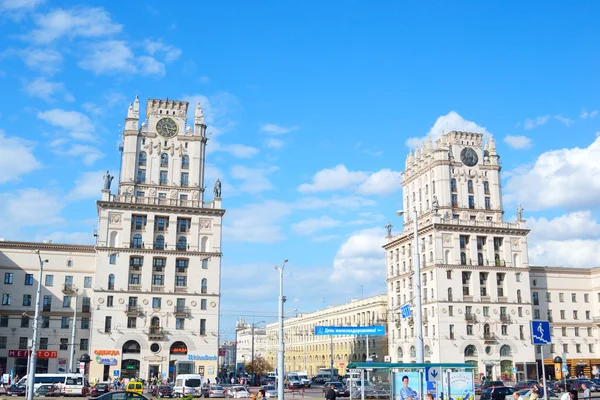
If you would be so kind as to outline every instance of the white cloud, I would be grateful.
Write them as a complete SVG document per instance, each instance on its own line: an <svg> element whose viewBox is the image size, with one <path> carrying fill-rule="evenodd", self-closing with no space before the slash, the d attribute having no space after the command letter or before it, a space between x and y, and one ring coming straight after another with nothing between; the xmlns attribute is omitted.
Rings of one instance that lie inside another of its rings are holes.
<svg viewBox="0 0 600 400"><path fill-rule="evenodd" d="M264 124L260 126L260 131L264 133L276 135L284 134L297 130L298 128L297 126L293 126L285 127L280 125L269 123L268 124Z"/></svg>
<svg viewBox="0 0 600 400"><path fill-rule="evenodd" d="M508 144L511 147L515 149L523 149L531 147L531 139L525 136L518 136L508 135L504 138L504 142Z"/></svg>
<svg viewBox="0 0 600 400"><path fill-rule="evenodd" d="M113 22L108 12L101 8L75 7L71 9L54 9L45 14L37 14L34 19L37 27L26 36L36 43L44 44L49 43L64 37L71 39L78 37L91 38L104 38L122 31L122 25Z"/></svg>
<svg viewBox="0 0 600 400"><path fill-rule="evenodd" d="M206 96L201 94L189 95L184 95L180 98L190 103L187 116L189 120L193 121L196 104L200 102L204 115L206 125L208 126L207 131L210 135L210 145L206 147L208 152L213 151L219 147L219 143L214 139L235 125L231 118L231 114L235 113L240 107L238 99L230 93L221 91L210 96Z"/></svg>
<svg viewBox="0 0 600 400"><path fill-rule="evenodd" d="M38 113L37 117L43 120L53 126L59 128L66 130L71 137L78 140L95 141L96 139L94 134L95 128L91 120L84 114L74 111L68 111L60 109L54 109Z"/></svg>
<svg viewBox="0 0 600 400"><path fill-rule="evenodd" d="M554 118L568 127L570 127L574 122L575 121L571 119L563 116L561 115L555 115Z"/></svg>
<svg viewBox="0 0 600 400"><path fill-rule="evenodd" d="M384 243L384 237L385 233L383 228L370 228L358 232L349 237L340 247L337 252L333 264L334 270L330 276L330 280L334 282L343 282L346 284L353 281L360 282L367 282L385 279L385 253L382 247Z"/></svg>
<svg viewBox="0 0 600 400"><path fill-rule="evenodd" d="M285 146L285 142L279 139L273 138L269 138L265 140L265 146L272 149L279 149Z"/></svg>
<svg viewBox="0 0 600 400"><path fill-rule="evenodd" d="M301 184L298 189L302 193L342 190L343 189L355 190L359 193L364 194L369 194L386 195L394 192L401 188L401 173L387 169L383 169L374 173L361 171L349 171L344 164L340 164L333 168L318 171L314 176L310 184Z"/></svg>
<svg viewBox="0 0 600 400"><path fill-rule="evenodd" d="M36 158L33 153L33 143L17 137L7 137L4 131L0 129L0 171L3 171L0 175L0 183L5 183L11 181L18 181L22 176L40 168L41 164Z"/></svg>
<svg viewBox="0 0 600 400"><path fill-rule="evenodd" d="M6 219L3 223L12 222L16 223L23 227L34 226L43 226L60 224L63 220L59 215L64 206L63 201L46 190L30 188L19 190L15 193L9 193L2 195L0 202L3 215L7 216L8 222Z"/></svg>
<svg viewBox="0 0 600 400"><path fill-rule="evenodd" d="M24 89L27 94L32 97L38 97L47 101L51 101L54 100L54 95L59 93L63 94L63 98L68 101L73 101L72 95L66 91L63 83L59 82L48 81L45 77L41 77L36 79L25 84Z"/></svg>
<svg viewBox="0 0 600 400"><path fill-rule="evenodd" d="M239 242L266 243L271 243L280 241L285 238L281 225L282 219L286 217L291 213L292 209L288 204L282 202L270 200L262 203L258 203L248 204L241 207L228 210L228 223L223 226L224 241Z"/></svg>
<svg viewBox="0 0 600 400"><path fill-rule="evenodd" d="M393 171L389 169L383 169L381 170L370 174L366 180L359 185L358 189L358 193L363 194L388 195L397 191L402 188L401 172Z"/></svg>
<svg viewBox="0 0 600 400"><path fill-rule="evenodd" d="M270 174L278 170L278 168L274 166L263 168L252 168L240 165L234 165L231 169L230 174L231 178L242 181L238 188L243 192L252 193L259 193L273 188L272 184L267 177Z"/></svg>
<svg viewBox="0 0 600 400"><path fill-rule="evenodd" d="M529 130L546 124L550 118L550 115L546 115L544 116L540 116L534 119L526 119L524 123L524 128L525 130Z"/></svg>
<svg viewBox="0 0 600 400"><path fill-rule="evenodd" d="M536 219L532 217L527 223L531 231L529 238L529 247L530 265L549 265L569 267L597 267L600 256L600 226L590 211L580 211L556 217L550 220L543 218Z"/></svg>
<svg viewBox="0 0 600 400"><path fill-rule="evenodd" d="M166 63L172 62L176 60L180 57L182 53L181 49L174 47L175 46L165 44L161 41L146 40L144 43L145 48L150 55L162 54Z"/></svg>
<svg viewBox="0 0 600 400"><path fill-rule="evenodd" d="M45 2L44 0L0 0L0 10L8 12L25 11L29 11L33 9L37 6Z"/></svg>
<svg viewBox="0 0 600 400"><path fill-rule="evenodd" d="M325 235L312 237L311 240L315 242L325 242L337 239L338 237L339 239L339 235L332 234L334 235Z"/></svg>
<svg viewBox="0 0 600 400"><path fill-rule="evenodd" d="M293 207L300 209L305 209L309 210L323 208L330 208L348 210L355 210L373 206L376 204L374 200L352 195L350 196L333 196L329 199L325 199L314 197L308 197L302 198L295 203Z"/></svg>
<svg viewBox="0 0 600 400"><path fill-rule="evenodd" d="M56 73L59 70L63 60L62 54L55 50L50 49L26 48L17 52L27 67L35 71L49 75Z"/></svg>
<svg viewBox="0 0 600 400"><path fill-rule="evenodd" d="M339 226L342 222L332 218L328 216L322 216L318 218L309 218L292 225L292 230L297 234L303 236L307 236L312 235L318 231Z"/></svg>
<svg viewBox="0 0 600 400"><path fill-rule="evenodd" d="M213 146L213 151L220 151L228 153L234 156L234 157L247 159L252 157L259 153L259 149L249 146L241 144L235 144L221 145L219 142L217 146Z"/></svg>
<svg viewBox="0 0 600 400"><path fill-rule="evenodd" d="M96 43L89 45L89 53L77 64L83 69L91 71L98 75L123 73L147 75L156 75L163 76L165 72L164 64L149 56L135 56L128 44L122 40L110 40L102 42Z"/></svg>
<svg viewBox="0 0 600 400"><path fill-rule="evenodd" d="M578 148L551 150L541 154L533 165L524 165L507 174L508 178L506 186L506 203L512 203L522 202L525 208L532 211L559 207L570 209L595 208L599 205L597 200L600 196L600 180L594 178L600 175L600 137L586 148Z"/></svg>
<svg viewBox="0 0 600 400"><path fill-rule="evenodd" d="M434 142L441 137L442 133L447 133L453 130L476 133L481 133L489 137L490 134L485 127L480 126L474 122L465 119L455 111L451 111L446 115L438 117L434 124L427 134L423 137L412 137L406 140L406 145L409 147L414 148L431 137Z"/></svg>
<svg viewBox="0 0 600 400"><path fill-rule="evenodd" d="M40 233L35 236L35 241L40 242L47 240L51 240L53 243L74 244L91 245L95 244L95 238L93 235L92 229L88 232L70 232L58 231L47 233Z"/></svg>
<svg viewBox="0 0 600 400"><path fill-rule="evenodd" d="M100 171L88 172L83 173L75 182L73 188L69 193L67 197L68 201L99 198L103 187L103 177L106 172L104 169Z"/></svg>
<svg viewBox="0 0 600 400"><path fill-rule="evenodd" d="M104 157L104 153L100 151L100 150L96 148L91 146L78 144L73 144L67 152L67 154L74 156L80 156L83 160L84 164L89 166L95 163L100 158Z"/></svg>
<svg viewBox="0 0 600 400"><path fill-rule="evenodd" d="M589 112L585 109L583 109L580 114L580 118L585 119L590 118L588 119L592 119L596 117L598 113L598 110L594 110L590 112Z"/></svg>

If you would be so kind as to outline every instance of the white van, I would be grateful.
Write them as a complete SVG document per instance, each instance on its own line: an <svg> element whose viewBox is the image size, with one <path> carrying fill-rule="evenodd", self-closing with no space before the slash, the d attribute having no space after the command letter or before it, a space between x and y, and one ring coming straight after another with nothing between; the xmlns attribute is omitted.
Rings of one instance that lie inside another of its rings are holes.
<svg viewBox="0 0 600 400"><path fill-rule="evenodd" d="M191 394L195 397L201 397L201 390L203 383L206 383L206 379L200 375L194 374L182 374L176 376L173 388L173 392L174 397L185 397Z"/></svg>
<svg viewBox="0 0 600 400"><path fill-rule="evenodd" d="M309 387L310 389L312 381L308 378L308 376L306 372L298 372L298 377L299 379L302 383L304 387Z"/></svg>

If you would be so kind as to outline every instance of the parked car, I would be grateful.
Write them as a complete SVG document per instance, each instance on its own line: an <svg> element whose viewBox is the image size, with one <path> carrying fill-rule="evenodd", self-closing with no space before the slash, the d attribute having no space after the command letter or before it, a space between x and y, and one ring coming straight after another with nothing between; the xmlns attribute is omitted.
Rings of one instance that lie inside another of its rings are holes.
<svg viewBox="0 0 600 400"><path fill-rule="evenodd" d="M533 389L534 385L538 384L539 385L538 381L534 380L529 380L525 381L517 382L513 387L519 391L526 389Z"/></svg>
<svg viewBox="0 0 600 400"><path fill-rule="evenodd" d="M504 386L504 383L501 381L485 381L478 385L475 385L475 394L480 396L484 389L488 388L489 387L495 387Z"/></svg>
<svg viewBox="0 0 600 400"><path fill-rule="evenodd" d="M323 394L326 394L328 390L329 390L331 385L333 385L337 397L349 397L349 391L347 387L341 382L327 382L323 387Z"/></svg>
<svg viewBox="0 0 600 400"><path fill-rule="evenodd" d="M591 391L600 391L600 385L592 381L585 379L569 379L561 381L556 381L554 384L553 390L557 392L561 392L573 390L582 391L581 386L584 382Z"/></svg>
<svg viewBox="0 0 600 400"><path fill-rule="evenodd" d="M277 398L278 394L277 388L273 385L264 385L259 388L265 390L265 394L267 399L270 398Z"/></svg>
<svg viewBox="0 0 600 400"><path fill-rule="evenodd" d="M92 388L91 389L90 393L91 397L97 397L105 393L107 393L111 391L110 385L108 383L100 382L102 383L98 383Z"/></svg>
<svg viewBox="0 0 600 400"><path fill-rule="evenodd" d="M154 394L160 398L170 398L174 397L174 390L172 386L168 385L161 385L157 387L155 391L157 392Z"/></svg>
<svg viewBox="0 0 600 400"><path fill-rule="evenodd" d="M7 390L6 392L7 396L25 396L26 394L26 387L23 385L11 385Z"/></svg>
<svg viewBox="0 0 600 400"><path fill-rule="evenodd" d="M525 389L518 391L520 398L521 396L524 400L528 400L530 398L531 394L533 391L533 389ZM560 396L553 392L549 390L548 393L548 400L559 400ZM512 394L506 396L505 400L513 400Z"/></svg>
<svg viewBox="0 0 600 400"><path fill-rule="evenodd" d="M90 398L90 400L151 400L142 394L140 394L135 392L119 391L113 391L94 398Z"/></svg>
<svg viewBox="0 0 600 400"><path fill-rule="evenodd" d="M34 393L34 397L51 397L58 396L60 395L54 386L50 384L45 384L41 385L36 389Z"/></svg>
<svg viewBox="0 0 600 400"><path fill-rule="evenodd" d="M482 392L479 400L505 400L506 397L511 395L518 390L512 387L500 386L492 387L485 388Z"/></svg>
<svg viewBox="0 0 600 400"><path fill-rule="evenodd" d="M226 397L235 398L249 398L250 396L249 392L248 391L245 386L238 385L236 386L232 386L227 388L226 392Z"/></svg>
<svg viewBox="0 0 600 400"><path fill-rule="evenodd" d="M225 390L222 386L218 385L211 385L207 393L204 393L205 397L212 398L224 398L225 396Z"/></svg>

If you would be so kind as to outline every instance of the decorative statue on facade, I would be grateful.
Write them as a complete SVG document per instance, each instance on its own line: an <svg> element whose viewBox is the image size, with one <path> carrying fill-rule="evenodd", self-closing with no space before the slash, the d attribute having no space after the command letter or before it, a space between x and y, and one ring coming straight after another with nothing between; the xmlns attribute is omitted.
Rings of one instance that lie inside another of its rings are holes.
<svg viewBox="0 0 600 400"><path fill-rule="evenodd" d="M432 205L435 215L437 215L439 210L439 202L436 195L434 195L433 198Z"/></svg>
<svg viewBox="0 0 600 400"><path fill-rule="evenodd" d="M215 198L221 198L221 183L219 179L217 179L214 185L213 193Z"/></svg>
<svg viewBox="0 0 600 400"><path fill-rule="evenodd" d="M104 181L104 190L110 190L111 183L114 177L110 175L108 169L106 173L103 177Z"/></svg>
<svg viewBox="0 0 600 400"><path fill-rule="evenodd" d="M387 236L392 236L391 233L392 227L393 227L391 223L390 222L389 220L388 222L385 226L385 227L387 231Z"/></svg>
<svg viewBox="0 0 600 400"><path fill-rule="evenodd" d="M517 219L517 221L522 221L523 219L523 209L520 203L519 203L517 207L516 213Z"/></svg>

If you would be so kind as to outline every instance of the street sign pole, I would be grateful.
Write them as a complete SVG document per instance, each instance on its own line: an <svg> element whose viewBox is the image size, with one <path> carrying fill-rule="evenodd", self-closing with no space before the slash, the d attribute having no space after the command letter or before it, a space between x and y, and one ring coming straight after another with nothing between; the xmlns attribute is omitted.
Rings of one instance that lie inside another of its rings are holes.
<svg viewBox="0 0 600 400"><path fill-rule="evenodd" d="M548 400L548 390L547 386L544 362L544 346L540 345L541 360L542 366L542 370L544 393L544 400Z"/></svg>
<svg viewBox="0 0 600 400"><path fill-rule="evenodd" d="M544 400L548 400L547 393L548 389L546 386L546 378L544 362L544 351L543 346L551 343L551 336L550 325L549 321L535 321L531 321L531 333L532 345L540 345L541 362L541 366L543 382L544 390Z"/></svg>

